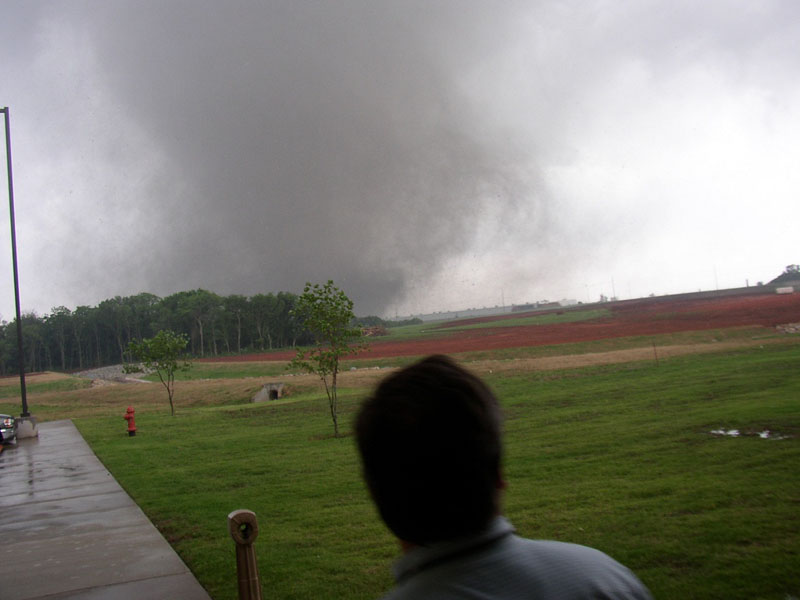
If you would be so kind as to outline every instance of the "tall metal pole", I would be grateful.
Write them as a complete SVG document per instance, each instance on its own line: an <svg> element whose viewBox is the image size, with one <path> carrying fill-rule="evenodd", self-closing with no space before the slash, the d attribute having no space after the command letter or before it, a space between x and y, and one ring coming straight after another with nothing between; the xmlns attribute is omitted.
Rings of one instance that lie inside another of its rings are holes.
<svg viewBox="0 0 800 600"><path fill-rule="evenodd" d="M22 329L19 292L18 273L18 267L16 245L15 218L13 187L9 108L4 106L0 111L4 113L5 121L5 131L7 162L7 171L10 219L13 272L15 295L15 299L19 361L20 383L22 406L21 417L30 417L27 404Z"/></svg>

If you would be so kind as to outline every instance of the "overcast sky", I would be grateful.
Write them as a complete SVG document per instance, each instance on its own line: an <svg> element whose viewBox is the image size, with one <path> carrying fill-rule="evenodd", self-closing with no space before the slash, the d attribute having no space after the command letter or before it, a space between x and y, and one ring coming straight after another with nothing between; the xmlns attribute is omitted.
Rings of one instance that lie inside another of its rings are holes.
<svg viewBox="0 0 800 600"><path fill-rule="evenodd" d="M614 294L621 298L739 286L775 278L787 264L800 262L800 2L786 1L422 1L78 1L5 0L0 21L0 105L10 109L22 310L46 314L55 306L95 305L106 298L150 292L160 296L201 287L221 294L302 291L304 282L332 279L356 301L356 314L392 315L570 298L586 302ZM0 210L0 319L11 320L14 314L8 210Z"/></svg>

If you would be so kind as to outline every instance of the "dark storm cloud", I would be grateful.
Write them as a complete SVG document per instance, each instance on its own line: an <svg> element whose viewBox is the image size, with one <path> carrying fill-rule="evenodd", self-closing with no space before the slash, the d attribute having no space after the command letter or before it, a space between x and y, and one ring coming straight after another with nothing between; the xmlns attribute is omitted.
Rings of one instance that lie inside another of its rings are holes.
<svg viewBox="0 0 800 600"><path fill-rule="evenodd" d="M612 292L614 276L630 278L628 294L674 291L707 287L713 264L732 264L730 286L767 277L777 254L779 265L794 261L789 223L795 222L800 55L800 4L786 0L746 3L649 0L630 4L611 1L514 2L432 1L250 2L170 1L45 2L10 0L9 18L0 21L2 102L12 106L23 300L42 312L55 305L95 304L105 298L147 291L161 295L202 286L223 294L302 289L303 282L333 279L355 299L359 314L434 310L567 296L589 300ZM755 231L771 232L767 241L745 247L738 241ZM0 276L10 261L0 256Z"/></svg>
<svg viewBox="0 0 800 600"><path fill-rule="evenodd" d="M536 200L536 189L527 187L534 173L515 173L517 158L505 146L507 139L477 126L483 117L460 91L461 80L512 24L513 12L484 5L412 3L378 4L371 2L301 3L224 3L173 2L166 4L111 3L95 9L88 28L110 92L169 159L172 170L166 178L185 182L184 192L176 196L173 187L151 189L140 201L150 208L149 225L158 231L146 254L153 290L204 286L224 293L301 288L304 281L333 278L357 300L360 311L377 311L398 298L411 278L422 281L436 273L444 257L466 250L481 224L482 206L488 202L513 216L517 202Z"/></svg>

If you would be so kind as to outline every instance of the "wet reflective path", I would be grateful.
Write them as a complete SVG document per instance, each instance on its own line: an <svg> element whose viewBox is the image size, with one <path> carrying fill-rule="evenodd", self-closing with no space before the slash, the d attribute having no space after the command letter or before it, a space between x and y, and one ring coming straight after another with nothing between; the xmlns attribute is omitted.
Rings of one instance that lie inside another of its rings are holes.
<svg viewBox="0 0 800 600"><path fill-rule="evenodd" d="M210 600L208 595L158 531L94 455L70 420L39 424L39 438L24 439L0 452L0 600L49 599L187 599Z"/></svg>

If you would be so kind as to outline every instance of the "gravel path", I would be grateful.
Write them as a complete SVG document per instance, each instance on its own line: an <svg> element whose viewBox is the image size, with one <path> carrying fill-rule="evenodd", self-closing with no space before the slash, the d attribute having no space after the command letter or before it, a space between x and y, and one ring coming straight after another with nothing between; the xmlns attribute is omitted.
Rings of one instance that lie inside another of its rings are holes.
<svg viewBox="0 0 800 600"><path fill-rule="evenodd" d="M124 371L124 365L118 364L75 373L75 375L95 380L114 381L124 383L132 382L151 383L138 378L147 372L127 374Z"/></svg>

